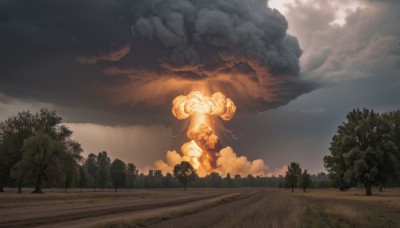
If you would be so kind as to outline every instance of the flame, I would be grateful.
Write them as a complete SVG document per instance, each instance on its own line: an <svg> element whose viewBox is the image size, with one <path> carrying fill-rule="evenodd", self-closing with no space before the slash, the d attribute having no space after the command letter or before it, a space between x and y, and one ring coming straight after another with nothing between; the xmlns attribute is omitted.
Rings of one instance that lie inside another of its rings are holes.
<svg viewBox="0 0 400 228"><path fill-rule="evenodd" d="M189 161L195 169L206 172L211 170L213 159L211 152L217 152L219 149L219 139L214 133L215 128L211 118L213 116L218 116L224 120L230 120L233 116L236 110L236 107L232 100L228 98L223 94L219 92L214 93L210 96L206 96L199 91L191 91L187 96L181 95L175 98L172 103L172 114L178 119L185 119L190 117L190 124L187 132L187 136L191 141L183 145L181 149L184 156L187 156Z"/></svg>
<svg viewBox="0 0 400 228"><path fill-rule="evenodd" d="M249 174L264 175L267 168L263 160L258 159L251 162L245 156L237 156L235 152L230 147L222 148L218 137L215 133L215 126L213 117L218 117L226 121L230 120L236 111L236 107L233 101L220 92L213 93L211 96L207 96L199 91L191 91L187 96L181 95L175 98L172 103L172 114L178 119L186 119L190 118L190 123L186 136L191 140L183 144L181 148L182 156L175 151L168 151L166 157L166 163L160 160L155 163L156 167L167 172L172 172L174 166L182 161L190 162L199 176L205 176L212 172L217 172L224 176L228 173L245 175Z"/></svg>
<svg viewBox="0 0 400 228"><path fill-rule="evenodd" d="M182 95L177 97L173 100L173 105L172 112L175 117L179 119L185 119L191 116L203 115L206 114L207 116L211 115L216 116L220 116L224 120L230 120L233 116L236 110L236 107L231 99L227 98L223 93L217 92L212 94L211 97L205 96L199 91L192 91L186 96Z"/></svg>
<svg viewBox="0 0 400 228"><path fill-rule="evenodd" d="M188 156L190 159L190 161L189 161L195 169L197 169L199 168L201 164L199 160L203 153L202 149L198 146L194 140L191 140L191 141L184 144L183 144L181 149L184 156Z"/></svg>

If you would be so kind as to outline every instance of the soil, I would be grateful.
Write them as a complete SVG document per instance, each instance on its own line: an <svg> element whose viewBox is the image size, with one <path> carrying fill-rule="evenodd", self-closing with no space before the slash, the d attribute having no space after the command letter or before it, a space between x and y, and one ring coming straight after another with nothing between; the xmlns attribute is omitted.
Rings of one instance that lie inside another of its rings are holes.
<svg viewBox="0 0 400 228"><path fill-rule="evenodd" d="M120 200L87 204L69 204L48 206L0 209L0 227L69 227L86 227L104 223L119 221L131 221L137 219L150 218L173 212L180 212L196 208L200 208L206 205L212 205L220 201L224 198L240 194L250 194L251 196L238 200L234 206L239 207L243 204L251 203L250 201L255 199L252 193L256 190L245 189L234 191L225 191L221 189L221 191L213 191L209 194L205 194L181 196L173 198L146 199L126 200ZM211 225L211 221L217 221L219 217L223 216L224 212L215 213L211 212L214 220L209 220ZM178 219L171 219L167 225L173 227L174 222L182 224ZM201 224L205 224L200 218L196 220ZM214 207L206 210L207 211L214 211ZM216 207L228 207L223 204ZM194 216L200 213L189 215ZM227 205L232 205L230 201ZM189 217L185 215L183 218Z"/></svg>

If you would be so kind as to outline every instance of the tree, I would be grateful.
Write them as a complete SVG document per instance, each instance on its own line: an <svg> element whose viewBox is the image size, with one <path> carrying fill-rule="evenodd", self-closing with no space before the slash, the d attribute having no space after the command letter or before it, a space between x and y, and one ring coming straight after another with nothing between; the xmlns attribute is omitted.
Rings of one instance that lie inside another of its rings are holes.
<svg viewBox="0 0 400 228"><path fill-rule="evenodd" d="M301 173L301 168L299 164L300 163L291 162L289 166L288 165L288 169L286 172L285 180L288 186L291 187L293 193L294 187L296 187L297 181L298 178Z"/></svg>
<svg viewBox="0 0 400 228"><path fill-rule="evenodd" d="M230 175L230 173L228 173L226 177L223 179L224 187L232 188L233 186L233 181Z"/></svg>
<svg viewBox="0 0 400 228"><path fill-rule="evenodd" d="M337 134L333 137L330 150L332 153L324 158L324 162L330 175L337 178L342 178L347 184L352 185L356 183L360 183L364 185L366 191L366 195L372 195L372 185L380 185L386 182L387 178L399 178L400 157L398 155L398 149L393 141L392 135L393 131L389 120L385 117L378 114L371 110L365 109L357 109L349 112L346 117L347 122L341 124L338 128Z"/></svg>
<svg viewBox="0 0 400 228"><path fill-rule="evenodd" d="M88 180L88 175L86 169L84 165L83 165L79 167L79 177L80 175L79 182L79 186L81 190L82 193L83 189L83 188L87 186Z"/></svg>
<svg viewBox="0 0 400 228"><path fill-rule="evenodd" d="M138 175L138 171L136 167L133 163L128 163L127 168L127 181L128 187L130 190L132 186L133 187L135 183L135 180Z"/></svg>
<svg viewBox="0 0 400 228"><path fill-rule="evenodd" d="M105 186L110 177L110 165L111 161L107 154L107 152L103 151L104 152L100 152L97 157L98 173L99 180L101 187L103 193L104 186Z"/></svg>
<svg viewBox="0 0 400 228"><path fill-rule="evenodd" d="M38 126L35 116L28 111L23 111L14 116L9 117L7 120L0 122L0 191L3 191L3 187L7 180L11 178L10 174L11 170L17 162L21 160L22 156L22 148L24 140L34 135L35 131L37 130ZM21 193L22 189L23 173L20 174L22 175L16 178L18 186L18 192Z"/></svg>
<svg viewBox="0 0 400 228"><path fill-rule="evenodd" d="M327 156L324 156L323 161L324 161L324 165L327 170L329 174L329 177L332 183L332 185L339 188L339 191L343 191L349 188L352 184L348 184L345 180L344 178L344 174L346 169L346 165L345 160L343 156L344 151L346 151L346 150L343 146L342 142L343 136L342 134L337 134L332 137L331 147L328 149L331 151L331 155Z"/></svg>
<svg viewBox="0 0 400 228"><path fill-rule="evenodd" d="M9 117L6 121L0 122L0 150L1 162L0 183L5 183L6 180L13 178L17 181L19 193L21 189L23 181L31 181L31 178L35 178L36 192L41 192L41 182L44 177L50 182L60 182L66 175L66 170L61 167L69 160L75 162L80 158L81 149L72 154L68 151L68 143L71 142L72 131L62 124L62 118L57 115L55 111L50 111L46 109L42 109L34 115L27 111L19 112L16 116ZM34 158L42 156L48 156L43 154L55 152L58 154L50 158L43 158L47 161L40 161L43 166L39 168L37 164L29 164L29 158ZM38 169L42 169L43 174L37 173L40 177L39 179L34 172ZM54 164L43 164L50 161L54 159L53 163L58 162L58 166ZM37 151L35 151L28 146L36 147ZM54 149L56 146L58 151L49 151ZM26 144L29 138L31 139L28 144Z"/></svg>
<svg viewBox="0 0 400 228"><path fill-rule="evenodd" d="M125 183L127 174L126 169L126 164L122 161L118 159L115 159L111 164L110 171L111 177L115 190L116 193L118 188L118 187L122 187Z"/></svg>
<svg viewBox="0 0 400 228"><path fill-rule="evenodd" d="M217 188L221 187L222 183L222 178L219 174L215 172L212 172L205 177L206 181L206 185L209 187Z"/></svg>
<svg viewBox="0 0 400 228"><path fill-rule="evenodd" d="M185 161L183 161L179 164L175 165L173 172L175 177L182 183L184 184L185 192L187 188L187 183L189 183L194 180L197 176L196 172L190 163Z"/></svg>
<svg viewBox="0 0 400 228"><path fill-rule="evenodd" d="M65 143L66 148L65 150L66 154L61 165L63 170L64 176L64 183L65 193L67 190L67 188L73 186L75 182L79 182L80 176L79 164L77 162L82 160L82 158L81 154L83 150L80 143L74 140L68 139Z"/></svg>
<svg viewBox="0 0 400 228"><path fill-rule="evenodd" d="M310 174L306 172L308 171L306 170L304 170L302 174L299 175L298 180L298 186L303 189L304 193L306 190L306 188L310 187L311 183L312 183Z"/></svg>
<svg viewBox="0 0 400 228"><path fill-rule="evenodd" d="M89 175L93 180L93 192L96 192L96 188L98 172L98 168L97 157L95 154L91 153L90 153L85 163L86 170Z"/></svg>
<svg viewBox="0 0 400 228"><path fill-rule="evenodd" d="M26 178L31 178L35 179L35 189L32 193L43 193L42 188L42 180L46 177L47 173L51 168L56 169L56 166L61 162L63 150L63 145L59 142L53 139L47 134L42 131L39 131L33 136L27 139L23 145L22 149L23 153L22 159L15 165L11 172L13 177L17 178L22 176L22 175Z"/></svg>

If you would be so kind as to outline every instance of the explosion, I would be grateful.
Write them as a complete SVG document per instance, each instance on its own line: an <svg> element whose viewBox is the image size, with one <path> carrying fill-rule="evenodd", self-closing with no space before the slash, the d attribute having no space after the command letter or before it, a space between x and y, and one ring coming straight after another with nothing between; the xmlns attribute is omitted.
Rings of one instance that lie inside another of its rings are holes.
<svg viewBox="0 0 400 228"><path fill-rule="evenodd" d="M175 98L172 103L172 114L178 119L185 119L190 118L190 122L187 133L187 137L190 141L182 145L181 149L182 155L174 151L168 151L166 157L167 162L160 160L155 163L156 168L160 169L165 172L172 172L174 166L182 161L189 161L196 170L199 176L204 176L212 172L216 172L224 176L228 173L233 174L249 175L248 174L265 176L267 168L263 160L258 159L251 162L244 156L238 157L231 147L222 148L219 138L215 133L216 129L216 122L215 118L219 118L225 121L229 121L233 116L236 111L236 107L233 101L220 92L213 93L211 96L205 96L199 91L191 91L187 96L182 95Z"/></svg>

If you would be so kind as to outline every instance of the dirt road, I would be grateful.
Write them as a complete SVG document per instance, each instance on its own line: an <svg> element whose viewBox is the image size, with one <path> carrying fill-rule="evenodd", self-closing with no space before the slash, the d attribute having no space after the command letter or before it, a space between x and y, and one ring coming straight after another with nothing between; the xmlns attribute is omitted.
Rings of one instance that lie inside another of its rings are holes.
<svg viewBox="0 0 400 228"><path fill-rule="evenodd" d="M218 205L209 209L201 211L201 212L169 220L150 226L150 227L154 228L185 227L191 228L196 227L213 227L224 219L228 216L234 216L236 213L244 208L257 202L265 196L265 191L256 191L248 193L245 197L240 199L230 202Z"/></svg>
<svg viewBox="0 0 400 228"><path fill-rule="evenodd" d="M237 191L225 191L214 192L207 194L180 196L173 198L147 199L125 200L127 201L120 200L108 202L104 202L89 204L81 204L63 205L1 209L0 212L0 227L19 227L23 226L36 227L86 227L98 224L117 221L128 221L138 219L155 217L166 213L179 212L208 205L211 205L228 197L249 194L255 191L246 189Z"/></svg>

